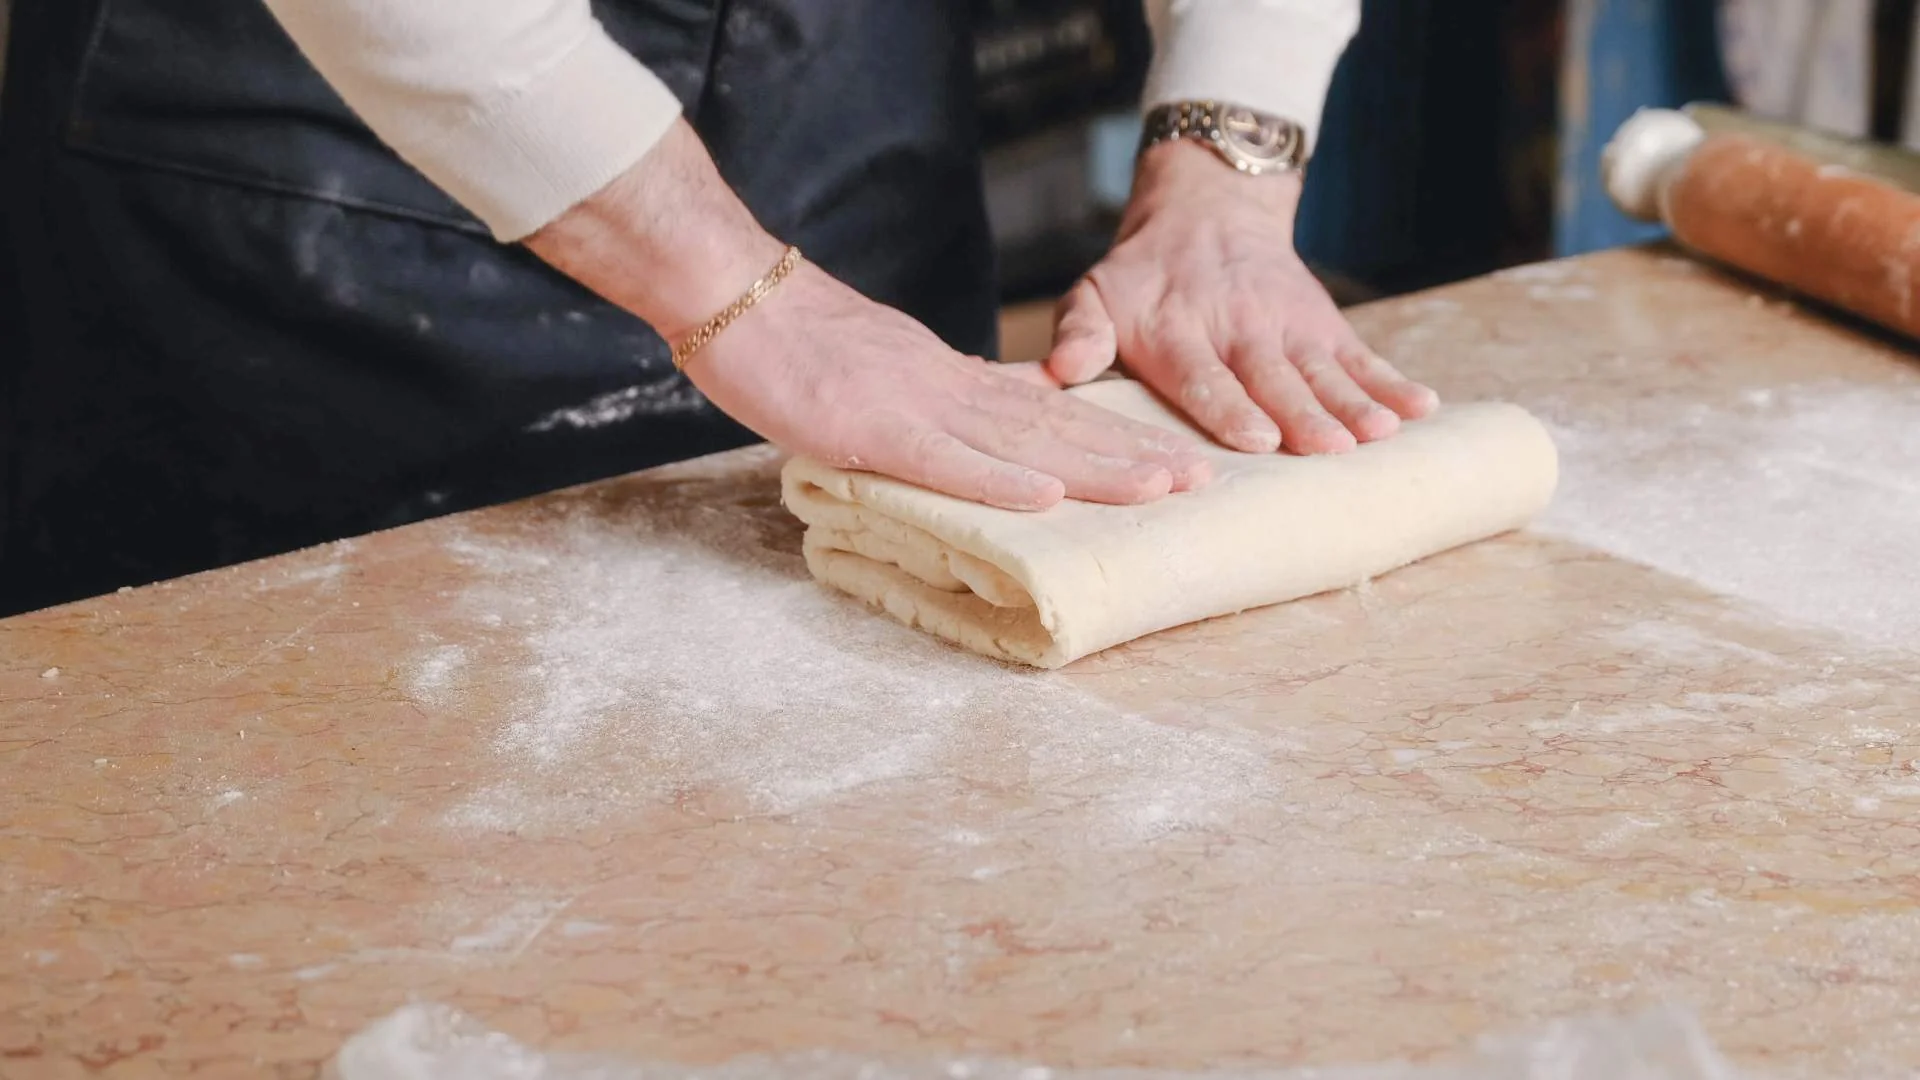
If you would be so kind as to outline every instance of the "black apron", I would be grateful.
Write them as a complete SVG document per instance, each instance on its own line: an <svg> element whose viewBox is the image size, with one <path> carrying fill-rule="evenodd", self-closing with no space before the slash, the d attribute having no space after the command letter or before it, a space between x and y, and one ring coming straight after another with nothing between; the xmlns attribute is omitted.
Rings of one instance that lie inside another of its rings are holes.
<svg viewBox="0 0 1920 1080"><path fill-rule="evenodd" d="M304 60L258 0L16 0L0 137L5 229L0 236L0 615L225 564L739 445L752 440L673 371L664 343L643 324L551 270L521 248L495 244L479 223L383 147ZM857 289L917 316L956 348L989 355L995 345L992 252L981 195L967 10L961 0L607 0L594 6L611 33L676 91L728 179L769 230Z"/></svg>

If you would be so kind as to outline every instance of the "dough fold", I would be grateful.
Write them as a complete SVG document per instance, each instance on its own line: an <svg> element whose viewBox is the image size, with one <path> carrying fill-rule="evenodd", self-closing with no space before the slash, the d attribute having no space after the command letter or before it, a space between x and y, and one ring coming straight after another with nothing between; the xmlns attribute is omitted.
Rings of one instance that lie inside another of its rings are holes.
<svg viewBox="0 0 1920 1080"><path fill-rule="evenodd" d="M1003 510L944 496L902 482L795 457L782 469L783 502L806 526L803 551L812 575L908 624L990 657L1050 669L1159 630L1350 586L1441 551L1521 527L1547 505L1557 481L1557 453L1545 428L1525 410L1503 402L1446 406L1389 439L1334 456L1244 455L1208 445L1216 477L1209 487L1133 508L1068 501L1040 514ZM1175 430L1193 430L1137 382L1110 379L1072 391L1116 412Z"/></svg>

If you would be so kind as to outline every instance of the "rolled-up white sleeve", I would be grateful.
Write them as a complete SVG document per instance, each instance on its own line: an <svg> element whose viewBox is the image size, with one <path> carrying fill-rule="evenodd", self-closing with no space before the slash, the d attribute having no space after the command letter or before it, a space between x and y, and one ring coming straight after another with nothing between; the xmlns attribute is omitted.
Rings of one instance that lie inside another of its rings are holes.
<svg viewBox="0 0 1920 1080"><path fill-rule="evenodd" d="M1239 104L1291 120L1306 127L1310 147L1317 141L1327 94L1335 67L1359 27L1361 0L1145 0L1146 12L1154 34L1155 52L1143 99L1143 107L1184 100L1210 100Z"/></svg>
<svg viewBox="0 0 1920 1080"><path fill-rule="evenodd" d="M584 0L269 0L267 5L313 64L381 140L480 219L503 241L521 240L607 184L656 145L680 114L680 103L661 81L608 36Z"/></svg>

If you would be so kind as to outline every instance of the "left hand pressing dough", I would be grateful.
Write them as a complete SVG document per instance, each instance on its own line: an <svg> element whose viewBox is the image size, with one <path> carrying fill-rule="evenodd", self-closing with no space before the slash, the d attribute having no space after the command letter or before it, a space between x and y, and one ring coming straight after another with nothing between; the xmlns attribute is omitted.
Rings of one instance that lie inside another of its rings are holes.
<svg viewBox="0 0 1920 1080"><path fill-rule="evenodd" d="M1248 455L1211 447L1216 479L1205 489L1131 507L1068 501L1040 514L1008 511L949 497L880 476L837 469L806 459L791 459L783 469L783 501L807 526L802 549L813 576L889 613L898 620L991 657L1049 669L1162 629L1349 586L1438 552L1520 527L1546 506L1557 483L1557 454L1544 426L1517 405L1486 403L1446 407L1387 439L1335 456ZM1175 430L1191 430L1138 383L1111 379L1071 391L1117 412Z"/></svg>

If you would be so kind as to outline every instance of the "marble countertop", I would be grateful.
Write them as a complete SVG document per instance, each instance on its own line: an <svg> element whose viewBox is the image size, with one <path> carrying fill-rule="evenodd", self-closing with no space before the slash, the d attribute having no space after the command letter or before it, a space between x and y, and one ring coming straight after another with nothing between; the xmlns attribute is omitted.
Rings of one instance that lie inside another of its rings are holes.
<svg viewBox="0 0 1920 1080"><path fill-rule="evenodd" d="M1547 420L1563 450L1562 493L1537 527L1437 557L1355 589L1161 634L1046 675L976 661L858 609L807 580L767 451L746 451L0 622L0 1076L312 1076L351 1033L413 998L450 1003L537 1045L690 1063L818 1048L897 1059L969 1052L1070 1067L1360 1063L1443 1053L1486 1031L1667 1001L1688 1007L1731 1058L1771 1076L1879 1077L1920 1064L1920 365L1892 346L1660 251L1627 251L1526 268L1357 311L1369 341L1452 399L1516 399Z"/></svg>

